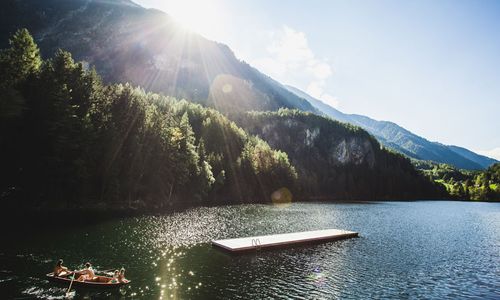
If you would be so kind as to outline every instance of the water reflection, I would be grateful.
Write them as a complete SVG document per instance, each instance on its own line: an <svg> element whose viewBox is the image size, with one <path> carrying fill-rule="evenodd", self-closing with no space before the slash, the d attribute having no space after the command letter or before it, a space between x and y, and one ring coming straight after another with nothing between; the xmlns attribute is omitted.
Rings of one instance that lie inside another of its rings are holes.
<svg viewBox="0 0 500 300"><path fill-rule="evenodd" d="M88 260L101 270L124 266L132 284L125 289L126 294L103 292L77 292L74 299L139 299L146 298L169 299L238 299L287 298L323 299L348 298L461 298L468 297L499 298L500 246L500 205L489 203L416 202L411 203L380 203L375 205L353 204L315 204L293 203L285 208L272 205L248 205L198 208L162 216L150 216L117 220L76 228L65 228L37 233L5 244L0 252L0 293L7 298L22 297L46 299L62 299L66 289L49 284L43 277L52 267L55 259L62 257L69 267L77 267ZM215 239L321 229L325 228L349 229L360 232L361 238L328 243L232 256L211 247L210 240Z"/></svg>

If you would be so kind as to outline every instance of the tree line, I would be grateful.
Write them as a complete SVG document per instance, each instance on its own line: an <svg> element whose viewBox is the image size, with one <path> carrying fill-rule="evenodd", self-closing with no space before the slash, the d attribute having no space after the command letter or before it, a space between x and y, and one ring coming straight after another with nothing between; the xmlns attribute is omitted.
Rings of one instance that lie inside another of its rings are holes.
<svg viewBox="0 0 500 300"><path fill-rule="evenodd" d="M494 201L500 201L500 163L493 164L487 169L483 171L476 171L460 170L446 164L440 164L436 163L419 161L415 163L417 168L421 170L428 178L444 186L452 199L467 200Z"/></svg>

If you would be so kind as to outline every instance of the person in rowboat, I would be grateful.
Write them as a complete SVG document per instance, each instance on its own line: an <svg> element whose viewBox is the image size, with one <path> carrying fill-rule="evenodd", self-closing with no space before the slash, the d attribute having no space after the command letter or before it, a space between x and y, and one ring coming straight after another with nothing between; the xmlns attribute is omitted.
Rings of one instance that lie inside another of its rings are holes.
<svg viewBox="0 0 500 300"><path fill-rule="evenodd" d="M59 259L55 267L54 268L54 276L66 276L70 274L72 272L68 270L68 268L63 266L63 260L61 259Z"/></svg>
<svg viewBox="0 0 500 300"><path fill-rule="evenodd" d="M78 271L78 275L79 273L80 275L77 280L80 281L90 281L94 279L96 277L93 269L90 263L88 261L85 265L86 268L80 271Z"/></svg>
<svg viewBox="0 0 500 300"><path fill-rule="evenodd" d="M114 274L112 278L109 282L110 283L119 283L119 276L120 272L119 270L115 270L114 273Z"/></svg>
<svg viewBox="0 0 500 300"><path fill-rule="evenodd" d="M125 269L122 267L120 271L118 277L118 281L121 283L125 283L129 281L125 278L124 273L125 275Z"/></svg>

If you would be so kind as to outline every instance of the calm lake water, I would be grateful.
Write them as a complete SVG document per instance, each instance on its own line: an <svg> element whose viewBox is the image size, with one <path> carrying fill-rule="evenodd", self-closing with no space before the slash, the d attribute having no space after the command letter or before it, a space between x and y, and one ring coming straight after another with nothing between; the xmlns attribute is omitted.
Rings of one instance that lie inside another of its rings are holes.
<svg viewBox="0 0 500 300"><path fill-rule="evenodd" d="M243 205L197 208L162 216L145 216L108 221L85 226L35 230L36 234L28 234L11 241L2 241L0 252L0 298L64 298L64 288L56 287L44 279L44 274L51 271L56 259L63 258L69 267L80 267L88 260L101 269L124 266L132 283L125 291L126 295L89 292L77 292L74 298L99 299L109 298L122 299L257 299L326 299L373 298L412 299L419 298L452 299L467 298L500 299L500 204L438 201L418 202L382 202L370 204L340 204L296 203L286 207L267 205ZM263 251L235 256L224 253L210 245L211 239L322 229L333 228L359 231L359 238L300 247Z"/></svg>

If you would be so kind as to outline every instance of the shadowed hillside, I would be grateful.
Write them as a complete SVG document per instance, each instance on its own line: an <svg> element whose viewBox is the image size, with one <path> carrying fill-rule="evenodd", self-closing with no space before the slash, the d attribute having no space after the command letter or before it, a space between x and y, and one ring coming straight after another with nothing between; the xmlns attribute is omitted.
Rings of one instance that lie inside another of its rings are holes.
<svg viewBox="0 0 500 300"><path fill-rule="evenodd" d="M422 199L435 197L439 195L446 196L444 190L437 185L432 183L415 169L409 160L401 155L384 149L372 136L359 127L342 123L310 113L306 113L295 110L281 110L277 112L249 113L237 116L237 123L250 133L258 136L267 142L273 147L287 153L298 172L301 192L312 197L317 196L333 199Z"/></svg>
<svg viewBox="0 0 500 300"><path fill-rule="evenodd" d="M295 95L273 80L235 57L233 53L226 45L207 40L199 35L185 30L177 24L165 13L152 9L146 9L126 0L74 0L22 1L8 0L2 4L3 8L0 14L0 38L2 47L6 47L7 38L19 28L26 27L34 36L44 56L50 56L59 48L69 51L78 60L82 60L96 68L106 82L128 82L142 87L147 90L211 105L222 111L238 109L243 110L276 110L282 107L312 111L316 110L306 101ZM245 105L240 105L241 95L245 96Z"/></svg>

